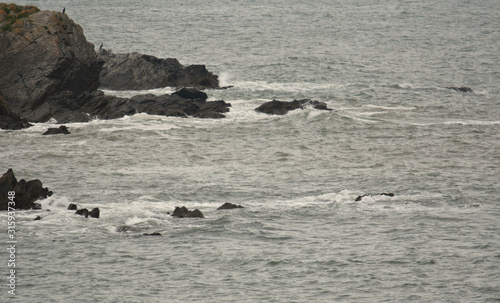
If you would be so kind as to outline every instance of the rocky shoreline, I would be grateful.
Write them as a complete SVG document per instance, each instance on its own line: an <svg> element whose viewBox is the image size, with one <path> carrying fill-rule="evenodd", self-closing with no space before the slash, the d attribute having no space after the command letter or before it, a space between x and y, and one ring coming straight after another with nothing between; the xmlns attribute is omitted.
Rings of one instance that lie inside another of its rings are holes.
<svg viewBox="0 0 500 303"><path fill-rule="evenodd" d="M15 130L30 127L30 122L45 122L54 118L58 123L87 122L93 119L114 119L138 113L183 117L212 118L224 118L231 105L223 100L207 102L207 95L199 90L208 89L224 89L230 87L220 87L218 76L207 70L204 65L182 65L176 58L160 58L136 52L117 54L101 47L96 51L94 45L86 40L82 27L69 18L64 12L40 11L37 7L0 3L0 129ZM302 109L308 106L321 110L330 110L324 102L306 99L287 102L275 100L262 104L255 111L275 115L283 115L291 110ZM127 98L105 95L101 89L122 90L141 90L173 86L180 92L158 96L149 94ZM461 86L450 86L444 88L466 93L474 92L472 88Z"/></svg>
<svg viewBox="0 0 500 303"><path fill-rule="evenodd" d="M28 122L45 122L53 118L59 123L86 122L94 118L105 119L112 119L143 112L150 114L173 116L190 116L204 118L223 118L231 104L222 101L207 102L206 94L200 94L199 89L219 87L218 77L210 72L202 65L183 66L175 58L162 59L138 53L122 54L114 54L101 48L97 54L93 44L86 40L82 28L62 12L42 11L35 7L0 4L0 65L2 69L0 76L0 127L4 129L19 129L31 126ZM125 98L105 95L99 88L106 88L127 90L155 88L169 86L180 88L192 87L189 93L155 96L150 95Z"/></svg>

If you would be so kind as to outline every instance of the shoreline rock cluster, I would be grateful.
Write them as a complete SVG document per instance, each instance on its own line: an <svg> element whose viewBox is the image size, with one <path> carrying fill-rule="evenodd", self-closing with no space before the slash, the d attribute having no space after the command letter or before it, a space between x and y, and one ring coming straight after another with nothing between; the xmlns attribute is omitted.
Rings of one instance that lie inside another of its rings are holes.
<svg viewBox="0 0 500 303"><path fill-rule="evenodd" d="M86 40L81 26L75 23L65 13L50 11L41 11L31 6L8 5L0 2L0 65L2 69L0 76L0 127L4 129L19 129L31 126L28 122L46 122L53 117L58 123L87 122L94 118L113 119L142 112L150 114L180 116L190 116L204 118L223 118L231 104L221 101L206 101L206 95L194 94L188 96L181 94L154 96L150 95L131 98L123 98L105 95L99 88L104 87L116 89L144 89L169 86L178 87L193 87L191 90L219 87L218 77L207 70L204 65L183 66L175 59L161 59L151 56L136 53L126 54L115 54L101 49L98 54L95 50L94 45Z"/></svg>
<svg viewBox="0 0 500 303"><path fill-rule="evenodd" d="M77 24L63 12L41 11L35 6L0 3L0 110L0 129L15 130L30 127L30 122L46 122L53 117L58 123L87 122L95 118L106 119L114 119L138 113L146 113L156 115L207 118L223 118L231 105L221 100L208 102L206 95L198 90L229 88L219 86L218 76L207 70L205 65L183 65L175 58L161 58L136 52L116 54L100 47L97 53L93 44L87 41L81 26ZM324 102L304 99L287 102L273 100L258 107L255 111L276 115L283 115L290 111L308 106L321 110L330 110ZM187 97L182 94L167 94L159 96L143 95L127 98L106 95L99 89L126 90L140 90L165 87L169 86L179 89L189 87L198 93ZM448 89L466 93L474 91L468 87L449 86Z"/></svg>
<svg viewBox="0 0 500 303"><path fill-rule="evenodd" d="M53 192L44 187L41 181L37 179L26 181L25 179L17 180L12 169L7 169L9 170L0 177L0 210L8 210L10 206L17 210L41 209L41 205L35 201L43 199L51 196ZM10 204L8 192L14 192L14 205Z"/></svg>

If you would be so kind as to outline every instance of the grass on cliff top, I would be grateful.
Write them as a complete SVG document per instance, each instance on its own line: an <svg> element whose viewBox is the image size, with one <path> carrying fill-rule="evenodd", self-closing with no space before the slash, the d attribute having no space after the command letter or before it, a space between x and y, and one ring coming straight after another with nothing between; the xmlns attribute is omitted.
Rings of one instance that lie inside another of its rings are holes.
<svg viewBox="0 0 500 303"><path fill-rule="evenodd" d="M2 31L12 31L12 25L18 20L26 17L32 14L40 11L40 9L34 6L29 5L21 6L11 3L12 4L0 3L0 23L2 26Z"/></svg>

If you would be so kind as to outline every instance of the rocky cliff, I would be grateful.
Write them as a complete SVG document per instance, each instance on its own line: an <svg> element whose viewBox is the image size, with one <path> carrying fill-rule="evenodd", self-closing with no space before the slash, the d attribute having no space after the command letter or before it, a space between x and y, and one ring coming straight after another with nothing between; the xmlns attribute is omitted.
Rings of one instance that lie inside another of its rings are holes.
<svg viewBox="0 0 500 303"><path fill-rule="evenodd" d="M83 92L95 91L99 86L99 75L103 62L99 60L92 44L87 41L80 26L74 23L67 15L60 12L46 11L41 11L29 6L21 7L3 6L3 12L9 11L9 14L0 13L0 25L3 29L0 33L0 91L8 102L11 110L16 113L31 121L44 121L62 114L75 111L79 106L72 101ZM15 11L19 11L16 21L8 26L7 23L17 17L13 16ZM21 13L24 11L32 12L31 14ZM83 116L76 120L85 120Z"/></svg>
<svg viewBox="0 0 500 303"><path fill-rule="evenodd" d="M108 62L104 73L108 75L124 74L119 80L121 89L139 88L138 85L193 86L202 88L218 86L217 76L210 73L202 66L193 66L183 67L174 59L159 59L151 56L134 54L124 55L115 55L108 52L97 55L93 44L87 41L80 26L76 24L64 13L49 11L40 11L35 7L0 3L0 93L8 103L4 110L10 114L17 115L32 122L44 122L52 118L56 119L58 123L85 122L93 118L111 119L142 112L161 115L192 116L222 118L230 105L222 101L206 102L206 98L184 98L179 95L166 95L147 99L127 99L107 96L98 90L100 83L99 76L103 70L104 58ZM130 64L140 63L140 73L130 70ZM121 68L127 67L133 77L128 79ZM143 83L139 83L141 73L145 75ZM155 79L152 84L150 75ZM153 87L143 86L140 89ZM122 63L118 64L115 59Z"/></svg>

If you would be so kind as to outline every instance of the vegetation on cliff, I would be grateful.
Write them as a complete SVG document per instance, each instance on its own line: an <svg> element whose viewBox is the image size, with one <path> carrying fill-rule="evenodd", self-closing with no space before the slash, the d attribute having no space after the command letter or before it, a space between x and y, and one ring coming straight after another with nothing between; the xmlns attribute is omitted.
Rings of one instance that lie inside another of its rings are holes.
<svg viewBox="0 0 500 303"><path fill-rule="evenodd" d="M0 3L0 26L3 31L12 31L13 28L22 26L22 19L32 14L41 11L37 7L29 5L21 6L11 3L12 4Z"/></svg>

